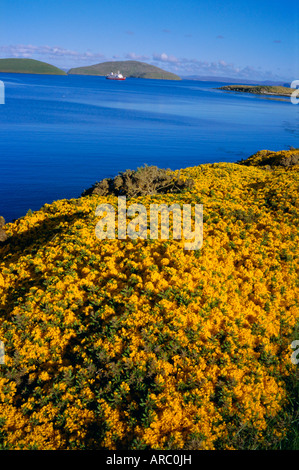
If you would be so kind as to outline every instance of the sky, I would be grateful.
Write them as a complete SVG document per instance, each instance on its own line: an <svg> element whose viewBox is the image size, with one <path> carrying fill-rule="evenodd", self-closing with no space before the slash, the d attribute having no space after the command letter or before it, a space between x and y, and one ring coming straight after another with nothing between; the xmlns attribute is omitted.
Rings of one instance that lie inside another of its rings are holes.
<svg viewBox="0 0 299 470"><path fill-rule="evenodd" d="M182 76L209 76L259 80L280 80L291 81L299 78L299 0L280 1L274 0L227 0L223 1L189 0L0 0L0 58L19 57L41 60L65 69L113 60L138 60L152 64Z"/></svg>

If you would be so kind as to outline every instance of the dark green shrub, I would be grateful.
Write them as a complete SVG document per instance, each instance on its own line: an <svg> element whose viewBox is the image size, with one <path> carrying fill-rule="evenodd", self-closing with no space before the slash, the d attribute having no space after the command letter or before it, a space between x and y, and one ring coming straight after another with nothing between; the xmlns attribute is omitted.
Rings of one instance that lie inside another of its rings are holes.
<svg viewBox="0 0 299 470"><path fill-rule="evenodd" d="M128 197L134 197L148 195L152 195L160 193L178 193L185 189L190 189L193 187L194 183L192 179L183 180L180 176L169 170L159 168L155 166L146 166L138 168L137 170L127 170L118 174L117 177L104 179L100 182L96 182L93 186L82 193L82 196L86 196L92 194L97 194L103 196L111 195L120 196L124 195Z"/></svg>

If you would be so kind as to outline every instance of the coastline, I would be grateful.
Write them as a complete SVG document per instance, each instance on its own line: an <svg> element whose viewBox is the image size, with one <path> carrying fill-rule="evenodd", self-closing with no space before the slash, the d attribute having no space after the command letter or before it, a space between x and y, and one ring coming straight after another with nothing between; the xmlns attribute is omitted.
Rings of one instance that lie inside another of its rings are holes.
<svg viewBox="0 0 299 470"><path fill-rule="evenodd" d="M225 165L229 164L252 167L258 169L263 169L269 171L279 167L287 169L299 165L299 148L290 147L289 150L274 151L268 150L261 150L246 158L237 160L230 162L221 161L210 163L202 163L198 165L188 167L184 167L174 170L165 170L154 165L150 167L144 166L150 169L156 169L155 172L169 172L178 177L181 171L184 172L190 169L209 167L213 168L218 165ZM48 207L61 201L72 201L79 200L89 195L97 195L105 197L113 196L117 196L118 192L112 189L114 181L118 179L118 186L120 178L125 177L127 173L131 176L126 178L133 179L128 188L138 187L138 185L132 176L138 170L128 170L115 174L114 178L105 178L101 181L97 181L90 187L83 190L80 196L76 197L59 197L51 202L46 202L37 209L28 208L27 212L23 215L19 217L7 220L0 214L0 243L6 239L3 227L9 224L14 224L21 220L38 212L42 211L44 207ZM147 194L141 191L139 195L137 191L134 197L145 196ZM1 234L5 237L1 240ZM146 186L150 183L147 181ZM157 194L153 193L155 197L159 192ZM143 168L138 168L139 171ZM125 188L125 186L124 179L123 183ZM149 192L147 196L151 195Z"/></svg>
<svg viewBox="0 0 299 470"><path fill-rule="evenodd" d="M141 440L150 448L205 449L251 449L256 443L271 450L290 444L290 435L294 441L297 415L296 387L290 388L289 381L297 385L291 345L296 338L298 285L296 271L298 256L298 166L294 167L294 155L299 156L298 148L281 152L261 151L238 164L221 162L185 168L179 176L194 179L195 186L178 194L132 197L129 203L141 203L149 216L152 203L202 204L204 209L204 226L203 249L185 250L183 238L113 238L99 239L94 235L100 214L96 209L102 203L117 211L118 201L114 195L91 194L77 199L59 200L6 226L8 238L0 247L0 284L3 315L0 324L0 337L5 349L5 366L0 371L4 405L1 410L3 447L43 450L116 449L139 450ZM194 437L203 430L198 415L207 423L204 437L194 443ZM251 422L251 428L244 430L244 442L239 440L242 422ZM153 432L148 423L153 417L156 428L163 424L162 432ZM232 390L239 406L237 410L231 406ZM252 420L252 408L260 413L259 421ZM291 168L282 168L283 158L287 158ZM28 376L33 390L20 394L18 390L28 390ZM236 412L239 420L226 422ZM141 220L134 219L129 221L138 227Z"/></svg>
<svg viewBox="0 0 299 470"><path fill-rule="evenodd" d="M229 85L220 87L216 88L216 89L229 92L246 93L257 95L277 96L278 97L290 98L292 94L296 89L278 86L265 86L257 85L259 86L239 85Z"/></svg>

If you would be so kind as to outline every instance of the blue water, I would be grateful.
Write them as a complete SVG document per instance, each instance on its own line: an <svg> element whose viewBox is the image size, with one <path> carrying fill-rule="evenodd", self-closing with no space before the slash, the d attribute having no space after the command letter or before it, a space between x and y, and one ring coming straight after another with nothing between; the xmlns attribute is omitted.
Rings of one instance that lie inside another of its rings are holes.
<svg viewBox="0 0 299 470"><path fill-rule="evenodd" d="M0 215L4 216L7 222L26 214L28 209L37 210L44 204L63 198L79 197L83 190L105 177L112 177L128 168L134 169L145 164L174 169L206 163L222 161L232 162L245 158L262 149L278 150L299 146L299 106L291 104L290 100L275 101L259 96L224 92L216 89L222 83L131 79L121 82L107 80L101 77L75 76L51 76L16 74L0 74L0 78L5 84L5 104L0 106Z"/></svg>

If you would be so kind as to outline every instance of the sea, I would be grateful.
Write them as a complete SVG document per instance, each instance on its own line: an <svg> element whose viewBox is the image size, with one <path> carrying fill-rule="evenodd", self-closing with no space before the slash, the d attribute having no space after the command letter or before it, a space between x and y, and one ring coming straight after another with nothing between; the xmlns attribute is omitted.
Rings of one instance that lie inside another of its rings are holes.
<svg viewBox="0 0 299 470"><path fill-rule="evenodd" d="M292 104L291 99L222 91L217 88L228 83L187 80L175 81L128 78L124 81L110 81L104 77L72 75L62 76L0 73L0 78L5 86L5 103L0 105L0 214L8 223L25 215L29 209L34 211L58 199L79 198L83 191L102 179L116 176L119 172L140 167L146 164L174 170L207 163L222 162L236 162L264 149L276 151L299 146L299 106Z"/></svg>

